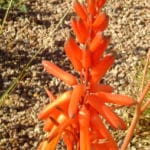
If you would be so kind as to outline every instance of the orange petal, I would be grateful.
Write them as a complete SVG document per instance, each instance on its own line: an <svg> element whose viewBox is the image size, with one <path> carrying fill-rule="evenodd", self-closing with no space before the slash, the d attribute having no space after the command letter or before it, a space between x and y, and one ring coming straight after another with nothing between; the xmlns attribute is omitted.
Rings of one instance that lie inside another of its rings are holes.
<svg viewBox="0 0 150 150"><path fill-rule="evenodd" d="M86 23L81 20L82 19L78 19L78 20L73 18L71 21L71 25L73 30L77 37L79 41L79 42L84 44L87 40L88 36L88 32L87 25L85 24Z"/></svg>
<svg viewBox="0 0 150 150"><path fill-rule="evenodd" d="M105 139L103 135L93 126L91 124L90 129L91 127L90 138L91 143L96 143L100 140L98 139Z"/></svg>
<svg viewBox="0 0 150 150"><path fill-rule="evenodd" d="M93 52L98 49L99 49L102 44L103 43L105 38L103 34L100 32L98 32L95 36L93 40L91 42L89 46L89 50L92 52Z"/></svg>
<svg viewBox="0 0 150 150"><path fill-rule="evenodd" d="M65 52L69 58L74 67L77 71L81 71L82 70L82 66L80 60L82 59L78 59L81 57L81 51L77 44L75 42L73 38L69 38L65 44L64 49L65 47Z"/></svg>
<svg viewBox="0 0 150 150"><path fill-rule="evenodd" d="M91 52L88 50L82 50L82 60L81 60L83 68L88 69L90 66L91 68Z"/></svg>
<svg viewBox="0 0 150 150"><path fill-rule="evenodd" d="M81 85L76 85L73 90L71 97L70 103L69 104L68 113L70 118L72 118L76 115L78 108L79 104L79 100L80 102L82 95L83 97L84 91L84 86L80 84Z"/></svg>
<svg viewBox="0 0 150 150"><path fill-rule="evenodd" d="M97 0L97 5L100 10L104 5L106 1L107 0Z"/></svg>
<svg viewBox="0 0 150 150"><path fill-rule="evenodd" d="M110 40L110 38L108 35L107 37L105 36L100 32L98 32L95 36L91 43L90 42L89 48L92 53L93 51L93 55L97 57L95 58L100 58L102 55L108 44ZM94 57L93 61L95 59Z"/></svg>
<svg viewBox="0 0 150 150"><path fill-rule="evenodd" d="M74 76L67 72L63 70L54 64L49 61L44 60L43 62L42 60L42 63L44 67L47 71L49 73L64 81L66 83L70 85L75 85L77 82L76 78Z"/></svg>
<svg viewBox="0 0 150 150"><path fill-rule="evenodd" d="M90 142L89 128L90 126L89 127L90 123L89 125L90 119L90 113L87 108L83 105L81 108L81 110L79 112L79 118L80 134L80 150L89 150L91 149Z"/></svg>
<svg viewBox="0 0 150 150"><path fill-rule="evenodd" d="M111 135L104 125L102 121L98 115L97 113L93 113L92 111L91 116L91 124L96 130L97 128L97 131L101 133L103 136L104 137L105 137L107 141L108 138L108 142L107 145L113 150L118 150L118 147L116 143Z"/></svg>
<svg viewBox="0 0 150 150"><path fill-rule="evenodd" d="M50 132L48 135L48 139L51 140L57 135L60 134L62 135L63 131L69 126L73 124L73 123L77 120L68 118L66 119L61 123L59 124L55 130Z"/></svg>
<svg viewBox="0 0 150 150"><path fill-rule="evenodd" d="M63 135L63 140L67 147L67 150L73 150L74 148L75 138L73 134L70 132L66 132L65 130L65 133Z"/></svg>
<svg viewBox="0 0 150 150"><path fill-rule="evenodd" d="M99 112L107 121L113 128L125 130L126 129L126 125L123 120L108 107L105 105L103 105L101 109L101 113L99 110Z"/></svg>
<svg viewBox="0 0 150 150"><path fill-rule="evenodd" d="M97 31L101 31L105 30L108 25L108 20L109 20L107 15L106 14L102 12L102 13L99 14L96 18L93 24L92 25L93 29Z"/></svg>
<svg viewBox="0 0 150 150"><path fill-rule="evenodd" d="M96 7L95 3L96 5L96 0L87 0L88 11L93 17L95 15L96 11Z"/></svg>
<svg viewBox="0 0 150 150"><path fill-rule="evenodd" d="M92 144L92 146L93 150L110 150L108 147L106 143L102 143L104 144Z"/></svg>
<svg viewBox="0 0 150 150"><path fill-rule="evenodd" d="M108 55L103 58L105 59L100 60L99 63L92 68L91 73L92 78L91 82L95 83L99 81L100 79L101 81L101 79L104 75L114 62L114 57L112 55Z"/></svg>
<svg viewBox="0 0 150 150"><path fill-rule="evenodd" d="M49 131L53 128L54 124L52 120L48 118L48 119L44 121L44 124L43 131Z"/></svg>
<svg viewBox="0 0 150 150"><path fill-rule="evenodd" d="M80 3L76 0L73 5L75 11L81 18L82 19L85 21L87 20L87 16L86 7L82 4Z"/></svg>
<svg viewBox="0 0 150 150"><path fill-rule="evenodd" d="M65 103L69 103L69 101L71 97L72 91L68 91L64 93L58 97L55 101L51 103L46 106L45 107L39 114L38 117L39 119L43 119L48 118L52 111L54 110L55 112L55 108L58 106L60 106Z"/></svg>
<svg viewBox="0 0 150 150"><path fill-rule="evenodd" d="M73 37L71 37L67 40L66 44L67 42L68 48L69 46L72 50L74 54L77 59L81 60L82 56L80 47L78 46Z"/></svg>
<svg viewBox="0 0 150 150"><path fill-rule="evenodd" d="M102 55L106 49L110 41L110 36L104 37L102 34L98 33L95 37L92 42L93 44L91 46L92 51L93 49L92 57L92 61L94 65L98 63L100 58L102 57Z"/></svg>
<svg viewBox="0 0 150 150"><path fill-rule="evenodd" d="M91 92L102 92L100 91L105 92L111 92L109 93L113 92L113 87L112 87L108 85L100 84L91 84L90 89Z"/></svg>
<svg viewBox="0 0 150 150"><path fill-rule="evenodd" d="M60 139L61 135L62 134L58 134L57 136L50 141L50 145L49 148L43 150L56 150L56 147Z"/></svg>
<svg viewBox="0 0 150 150"><path fill-rule="evenodd" d="M98 113L99 111L99 114L103 116L112 127L118 129L126 129L126 126L122 119L117 116L111 109L104 104L103 103L101 99L98 99L100 98L94 95L92 95L88 97L88 102Z"/></svg>
<svg viewBox="0 0 150 150"><path fill-rule="evenodd" d="M60 115L64 115L67 116L66 112L64 111L64 107L67 107L65 105L67 104L62 104L62 105L52 110L51 113L50 113L48 118L44 121L44 125L43 129L44 131L48 131L52 129L51 128L55 125L58 124L58 119ZM67 111L68 108L69 107L65 108Z"/></svg>
<svg viewBox="0 0 150 150"><path fill-rule="evenodd" d="M56 150L52 148L51 142L50 142L46 140L42 142L41 141L40 145L39 145L37 150ZM56 149L56 144L55 147Z"/></svg>
<svg viewBox="0 0 150 150"><path fill-rule="evenodd" d="M135 104L135 101L130 97L123 95L118 94L114 94L102 92L98 92L97 95L99 98L104 100L109 103L112 103L120 105L129 106Z"/></svg>

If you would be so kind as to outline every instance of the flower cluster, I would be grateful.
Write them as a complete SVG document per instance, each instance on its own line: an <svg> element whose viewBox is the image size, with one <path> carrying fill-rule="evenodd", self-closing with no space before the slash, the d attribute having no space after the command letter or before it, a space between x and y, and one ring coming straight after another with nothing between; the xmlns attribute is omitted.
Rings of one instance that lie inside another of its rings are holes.
<svg viewBox="0 0 150 150"><path fill-rule="evenodd" d="M74 2L73 7L78 16L77 18L72 18L71 23L72 28L77 38L76 41L73 37L69 37L64 46L65 52L72 64L76 71L78 71L80 78L77 78L73 75L63 70L51 62L46 60L45 59L42 63L46 71L51 74L60 79L70 86L72 86L72 90L67 91L56 98L51 92L46 89L46 91L52 102L43 108L43 110L39 113L38 117L40 120L44 120L44 131L47 131L47 137L44 141L39 144L38 150L54 150L56 147L58 141L62 138L67 147L67 150L117 150L118 146L104 124L103 122L104 118L108 124L109 123L112 128L117 129L126 129L126 126L122 119L115 113L114 113L112 108L107 105L109 103L116 104L120 106L129 106L135 103L133 99L127 96L122 95L118 94L113 94L113 89L111 86L100 83L101 79L114 62L114 56L111 54L104 55L104 51L105 51L110 41L110 37L106 36L102 33L108 25L108 16L100 10L104 4L106 0L87 0L82 4L77 1Z"/></svg>

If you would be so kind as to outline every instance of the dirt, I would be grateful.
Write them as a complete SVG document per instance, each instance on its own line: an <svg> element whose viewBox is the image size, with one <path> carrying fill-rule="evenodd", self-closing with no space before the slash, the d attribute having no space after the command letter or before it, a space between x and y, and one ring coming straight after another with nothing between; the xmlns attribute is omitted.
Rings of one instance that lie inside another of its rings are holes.
<svg viewBox="0 0 150 150"><path fill-rule="evenodd" d="M70 20L72 16L75 16L72 9L72 0L26 0L25 3L28 12L24 13L15 8L11 9L7 18L7 21L0 36L0 96L9 88L11 84L18 76L32 57L38 52L39 52L31 63L28 69L24 71L24 76L22 80L18 82L15 88L8 97L5 98L4 103L0 109L0 150L35 150L44 137L44 133L42 130L42 123L37 118L38 113L49 100L44 90L45 85L47 87L56 94L64 91L69 88L66 85L44 71L40 61L45 60L50 60L64 69L70 72L75 73L64 53L64 43L69 34L74 34L70 28ZM107 74L103 82L110 84L115 88L117 93L127 93L134 96L137 94L137 88L133 87L135 78L134 77L137 73L136 66L142 66L142 62L146 57L147 52L149 48L149 25L148 18L149 16L148 1L136 1L136 0L125 2L124 3L120 0L109 0L104 9L110 17L110 21L108 29L105 33L111 35L112 39L107 51L115 53L116 57L116 61L112 69ZM150 146L149 139L150 127L149 114L148 117L142 117L136 133L129 147L129 150L149 150ZM134 115L129 113L127 108L127 111L120 112L128 123ZM117 141L120 145L124 137L124 133L120 131L121 135L117 132ZM58 149L62 150L66 148L61 141L58 145ZM2 20L6 11L1 11L0 16Z"/></svg>

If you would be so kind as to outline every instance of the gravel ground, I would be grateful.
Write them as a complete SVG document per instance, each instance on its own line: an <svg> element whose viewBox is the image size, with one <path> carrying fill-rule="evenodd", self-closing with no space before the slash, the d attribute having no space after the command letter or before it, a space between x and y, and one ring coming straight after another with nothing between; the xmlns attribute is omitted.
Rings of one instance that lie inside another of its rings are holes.
<svg viewBox="0 0 150 150"><path fill-rule="evenodd" d="M0 109L0 150L35 150L39 142L44 137L44 133L42 131L42 123L38 121L37 114L42 107L49 102L48 98L43 90L45 85L55 93L62 92L68 88L63 83L44 72L41 62L44 59L51 60L66 70L71 71L72 67L63 52L63 46L66 38L69 34L70 30L69 20L74 14L70 8L71 0L26 0L27 13L23 13L16 10L10 11L3 33L0 36L0 95L8 88L12 80L16 78L33 55L40 49L43 51L41 52L32 63L23 80L19 82L12 94L5 100L5 104ZM110 22L106 34L110 34L112 38L111 42L108 48L108 52L113 52L116 56L115 64L105 77L103 82L110 84L115 88L115 93L121 93L130 95L136 98L139 90L135 85L137 85L137 81L135 78L138 72L137 68L141 66L143 61L146 57L147 52L150 46L149 44L150 38L150 3L146 0L130 0L126 1L118 0L108 0L108 1L104 9L110 17ZM150 150L150 116L142 117L135 134L129 147L129 150ZM127 122L129 124L133 114L126 108L118 112ZM119 145L122 141L125 135L124 132L114 132ZM53 33L58 23L67 10L69 11L65 19L55 33ZM65 149L61 141L58 147L59 150ZM3 13L1 13L0 17L3 18Z"/></svg>

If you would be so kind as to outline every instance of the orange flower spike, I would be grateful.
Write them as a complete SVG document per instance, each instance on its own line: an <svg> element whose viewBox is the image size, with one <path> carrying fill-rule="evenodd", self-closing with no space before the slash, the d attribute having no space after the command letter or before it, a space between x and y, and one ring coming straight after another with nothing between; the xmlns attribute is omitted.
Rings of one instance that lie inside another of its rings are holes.
<svg viewBox="0 0 150 150"><path fill-rule="evenodd" d="M82 58L81 62L84 69L89 69L87 68L91 67L91 52L88 50L82 50Z"/></svg>
<svg viewBox="0 0 150 150"><path fill-rule="evenodd" d="M79 118L80 134L80 150L89 150L91 149L90 142L89 128L90 126L89 121L90 123L90 113L88 109L87 110L86 106L83 105L80 110L79 113Z"/></svg>
<svg viewBox="0 0 150 150"><path fill-rule="evenodd" d="M101 31L105 30L108 25L108 21L109 19L107 15L105 15L107 14L102 12L98 15L97 16L95 20L92 25L93 29L97 31Z"/></svg>
<svg viewBox="0 0 150 150"><path fill-rule="evenodd" d="M51 101L57 100L56 99L56 97L51 93L53 92L49 91L45 86L45 90L47 94Z"/></svg>
<svg viewBox="0 0 150 150"><path fill-rule="evenodd" d="M91 46L90 50L93 50L92 57L92 61L95 65L96 64L100 61L99 60L102 56L102 55L106 49L107 47L110 42L110 36L105 37L100 33L98 33L93 40L91 44Z"/></svg>
<svg viewBox="0 0 150 150"><path fill-rule="evenodd" d="M93 83L97 83L104 75L114 62L114 58L113 55L109 55L105 56L102 60L100 60L98 64L93 67L92 68L91 72L92 80L91 82Z"/></svg>
<svg viewBox="0 0 150 150"><path fill-rule="evenodd" d="M95 15L96 11L96 0L87 0L88 13L89 12L93 17Z"/></svg>
<svg viewBox="0 0 150 150"><path fill-rule="evenodd" d="M75 11L78 15L79 16L81 16L79 17L85 21L87 20L87 14L86 9L84 5L80 3L76 0L73 5L73 7Z"/></svg>
<svg viewBox="0 0 150 150"><path fill-rule="evenodd" d="M112 103L125 106L129 106L135 104L135 102L131 97L123 95L118 94L114 94L102 92L98 92L96 95L101 99L105 100L105 102Z"/></svg>
<svg viewBox="0 0 150 150"><path fill-rule="evenodd" d="M108 139L108 144L107 144L111 150L118 150L118 147L116 143L113 138L109 132L106 128L102 121L98 115L97 113L93 113L93 112L92 110L90 122L94 129L95 128L103 137L105 137L107 141Z"/></svg>
<svg viewBox="0 0 150 150"><path fill-rule="evenodd" d="M68 40L65 44L64 49L65 47L65 52L70 60L74 67L77 71L81 71L82 70L82 66L79 58L81 57L80 54L81 56L81 51L77 45L76 44L73 38L72 38L68 39ZM74 48L75 46L75 50Z"/></svg>
<svg viewBox="0 0 150 150"><path fill-rule="evenodd" d="M49 61L44 60L43 62L42 60L42 63L47 72L53 75L62 80L66 83L70 85L75 85L77 82L76 78L71 74L63 70L54 64Z"/></svg>
<svg viewBox="0 0 150 150"><path fill-rule="evenodd" d="M72 91L68 91L64 93L58 97L55 101L51 103L46 106L45 107L39 114L38 117L39 119L43 119L48 118L52 111L54 110L55 112L56 107L59 106L60 106L65 103L69 103L71 97Z"/></svg>
<svg viewBox="0 0 150 150"><path fill-rule="evenodd" d="M73 90L70 101L68 111L69 117L71 118L75 117L76 114L78 110L79 103L84 93L84 86L80 84L78 85L76 85Z"/></svg>

